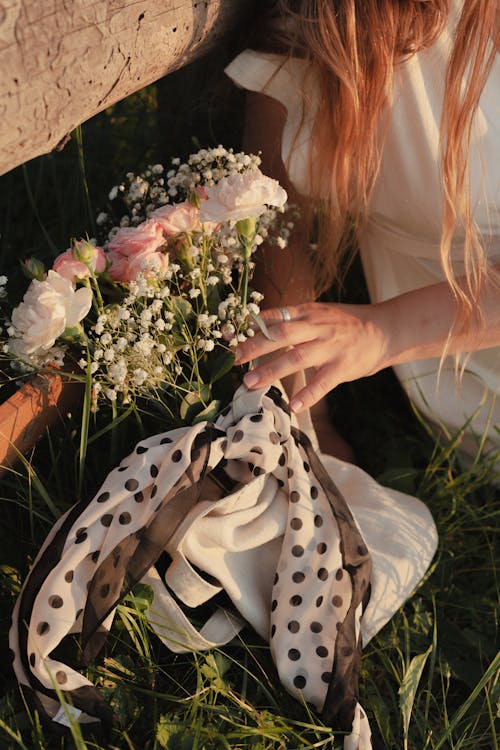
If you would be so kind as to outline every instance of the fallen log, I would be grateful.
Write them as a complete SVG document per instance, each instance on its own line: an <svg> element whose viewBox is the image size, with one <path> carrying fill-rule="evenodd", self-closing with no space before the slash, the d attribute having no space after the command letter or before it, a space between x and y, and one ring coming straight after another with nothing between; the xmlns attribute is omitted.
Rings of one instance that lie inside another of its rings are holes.
<svg viewBox="0 0 500 750"><path fill-rule="evenodd" d="M63 146L69 134L75 127L109 106L167 74L198 58L214 46L245 17L253 0L71 0L0 0L0 175L34 157Z"/></svg>

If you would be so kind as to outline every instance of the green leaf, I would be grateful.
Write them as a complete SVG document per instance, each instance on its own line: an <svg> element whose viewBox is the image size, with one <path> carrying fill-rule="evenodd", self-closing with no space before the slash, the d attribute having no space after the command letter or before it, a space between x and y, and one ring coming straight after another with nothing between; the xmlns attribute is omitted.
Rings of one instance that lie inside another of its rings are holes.
<svg viewBox="0 0 500 750"><path fill-rule="evenodd" d="M156 739L159 745L166 750L181 750L183 743L186 728L182 723L170 720L167 716L161 715L156 727Z"/></svg>
<svg viewBox="0 0 500 750"><path fill-rule="evenodd" d="M400 706L403 722L405 748L408 741L407 734L412 712L415 697L425 664L432 650L432 644L425 653L415 656L411 661L401 683L398 693L400 701Z"/></svg>
<svg viewBox="0 0 500 750"><path fill-rule="evenodd" d="M214 422L216 418L219 413L221 406L221 401L214 399L209 403L207 407L197 414L193 419L192 424L196 424L203 421Z"/></svg>
<svg viewBox="0 0 500 750"><path fill-rule="evenodd" d="M250 312L252 318L255 322L260 330L263 334L268 340L275 341L275 340L270 333L264 321L260 316Z"/></svg>
<svg viewBox="0 0 500 750"><path fill-rule="evenodd" d="M224 352L211 360L210 364L213 366L213 373L210 377L210 384L213 384L229 372L232 368L234 364L234 353L225 351Z"/></svg>
<svg viewBox="0 0 500 750"><path fill-rule="evenodd" d="M172 312L174 316L177 323L181 324L185 322L194 315L193 308L190 302L184 298L180 296L170 298L169 300Z"/></svg>
<svg viewBox="0 0 500 750"><path fill-rule="evenodd" d="M182 420L187 424L194 424L193 420L200 412L206 408L205 405L211 397L211 390L210 385L203 385L199 391L190 391L182 399L180 407L180 415Z"/></svg>

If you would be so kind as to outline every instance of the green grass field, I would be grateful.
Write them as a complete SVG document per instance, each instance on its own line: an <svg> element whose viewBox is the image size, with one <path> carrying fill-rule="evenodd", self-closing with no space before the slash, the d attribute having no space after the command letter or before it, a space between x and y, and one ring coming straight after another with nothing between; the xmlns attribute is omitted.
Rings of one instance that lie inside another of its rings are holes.
<svg viewBox="0 0 500 750"><path fill-rule="evenodd" d="M338 388L331 401L333 417L353 446L360 464L381 482L420 496L430 507L440 531L439 549L427 577L414 595L366 649L361 678L361 701L370 718L375 748L423 750L492 750L498 748L495 725L500 709L498 638L498 583L494 543L499 511L494 458L480 456L467 468L456 449L461 435L438 439L406 402L392 373L388 372ZM140 586L121 603L104 656L89 672L114 707L118 723L106 742L84 741L75 725L70 738L55 738L42 727L38 716L27 711L9 666L7 638L12 606L30 564L55 519L81 496L92 494L115 463L136 443L143 429L133 415L99 438L100 423L91 421L84 463L81 458L80 414L77 408L0 481L0 657L1 661L0 748L102 748L190 750L225 748L277 749L342 747L342 738L282 690L267 646L248 628L225 649L179 657L169 653L149 630L144 615L148 593ZM22 166L1 179L0 224L0 273L9 273L19 258L34 254L48 257L67 248L69 239L91 228L94 215L105 205L107 191L126 172L190 149L190 143L178 144L179 131L195 133L201 143L237 144L238 128L228 126L227 111L210 100L186 108L181 120L161 108L162 100L169 101L168 86L185 89L185 78L170 78L166 90L153 86L99 116L79 130L65 150ZM347 282L348 298L363 299L359 269L354 268ZM184 73L191 85L198 72L190 70Z"/></svg>

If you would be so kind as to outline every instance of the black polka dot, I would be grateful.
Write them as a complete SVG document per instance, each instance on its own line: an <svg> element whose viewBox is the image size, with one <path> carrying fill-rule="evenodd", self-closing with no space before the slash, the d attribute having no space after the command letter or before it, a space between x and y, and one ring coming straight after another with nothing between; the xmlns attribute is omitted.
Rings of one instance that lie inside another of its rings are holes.
<svg viewBox="0 0 500 750"><path fill-rule="evenodd" d="M38 624L37 629L37 634L40 635L44 635L48 633L50 629L50 626L48 622L44 621L43 621Z"/></svg>
<svg viewBox="0 0 500 750"><path fill-rule="evenodd" d="M320 580L325 581L328 577L328 570L325 568L323 567L318 570L317 575Z"/></svg>
<svg viewBox="0 0 500 750"><path fill-rule="evenodd" d="M255 476L259 476L265 473L265 469L261 468L263 467L256 466L253 470L254 477Z"/></svg>
<svg viewBox="0 0 500 750"><path fill-rule="evenodd" d="M143 502L144 498L144 496L142 492L139 492L135 494L134 497L135 502L139 503Z"/></svg>
<svg viewBox="0 0 500 750"><path fill-rule="evenodd" d="M307 461L304 461L303 464L304 469L307 473L308 472L310 471L310 467Z"/></svg>
<svg viewBox="0 0 500 750"><path fill-rule="evenodd" d="M128 512L124 512L122 513L121 513L118 520L121 525L127 525L131 522L132 518L130 513Z"/></svg>
<svg viewBox="0 0 500 750"><path fill-rule="evenodd" d="M157 485L153 485L151 490L150 497L153 498L156 496L158 489Z"/></svg>
<svg viewBox="0 0 500 750"><path fill-rule="evenodd" d="M294 545L292 548L291 552L294 557L298 557L302 556L304 552L304 548L300 545Z"/></svg>
<svg viewBox="0 0 500 750"><path fill-rule="evenodd" d="M129 478L125 483L125 488L129 491L134 491L138 488L139 484L137 480L133 478Z"/></svg>
<svg viewBox="0 0 500 750"><path fill-rule="evenodd" d="M310 489L310 494L312 499L317 499L318 495L318 489L317 487L313 485Z"/></svg>
<svg viewBox="0 0 500 750"><path fill-rule="evenodd" d="M244 432L241 430L236 430L233 435L232 440L233 443L241 442L244 436Z"/></svg>
<svg viewBox="0 0 500 750"><path fill-rule="evenodd" d="M72 570L68 571L67 571L64 577L64 580L69 583L70 583L73 581L74 575L74 571Z"/></svg>
<svg viewBox="0 0 500 750"><path fill-rule="evenodd" d="M302 583L305 579L305 575L304 573L300 571L295 571L292 576L292 580L296 583Z"/></svg>
<svg viewBox="0 0 500 750"><path fill-rule="evenodd" d="M274 623L271 628L271 634L270 632L271 638L273 638L276 632L276 626Z"/></svg>
<svg viewBox="0 0 500 750"><path fill-rule="evenodd" d="M288 630L292 633L296 633L300 630L300 625L298 621L293 620L288 623Z"/></svg>
<svg viewBox="0 0 500 750"><path fill-rule="evenodd" d="M293 530L299 530L302 528L303 524L302 520L296 517L295 517L291 519L290 525Z"/></svg>
<svg viewBox="0 0 500 750"><path fill-rule="evenodd" d="M57 683L61 685L65 684L66 683L68 678L65 672L61 670L58 670L55 675Z"/></svg>
<svg viewBox="0 0 500 750"><path fill-rule="evenodd" d="M320 607L323 602L323 596L319 596L316 600L315 605L316 603L316 607Z"/></svg>
<svg viewBox="0 0 500 750"><path fill-rule="evenodd" d="M280 439L278 434L274 431L273 431L269 433L269 439L272 444L276 444L279 443Z"/></svg>
<svg viewBox="0 0 500 750"><path fill-rule="evenodd" d="M301 654L299 650L294 648L293 648L288 651L288 658L293 661L297 661L301 658Z"/></svg>
<svg viewBox="0 0 500 750"><path fill-rule="evenodd" d="M327 550L327 544L323 542L319 542L316 548L318 554L324 554Z"/></svg>
<svg viewBox="0 0 500 750"><path fill-rule="evenodd" d="M261 414L255 414L250 417L250 421L257 423L263 420L263 415Z"/></svg>
<svg viewBox="0 0 500 750"><path fill-rule="evenodd" d="M127 470L128 466L122 466L117 469L118 472L123 472Z"/></svg>
<svg viewBox="0 0 500 750"><path fill-rule="evenodd" d="M337 631L341 631L340 630L342 626L342 622L338 621L336 624L336 627Z"/></svg>
<svg viewBox="0 0 500 750"><path fill-rule="evenodd" d="M284 486L284 481L280 479L277 479L277 483L279 487L283 488Z"/></svg>
<svg viewBox="0 0 500 750"><path fill-rule="evenodd" d="M99 594L100 593L101 598L107 598L109 594L110 590L110 584L106 583L101 586Z"/></svg>
<svg viewBox="0 0 500 750"><path fill-rule="evenodd" d="M180 460L182 459L182 452L180 449L176 449L172 455L171 460L176 463L181 461Z"/></svg>
<svg viewBox="0 0 500 750"><path fill-rule="evenodd" d="M278 460L278 464L282 467L285 465L286 461L286 457L284 453L282 453L279 458Z"/></svg>
<svg viewBox="0 0 500 750"><path fill-rule="evenodd" d="M273 582L273 585L276 585L278 583L279 579L279 575L276 571Z"/></svg>
<svg viewBox="0 0 500 750"><path fill-rule="evenodd" d="M108 513L108 514L103 515L100 520L101 524L106 527L109 527L111 524L113 519L113 515Z"/></svg>
<svg viewBox="0 0 500 750"><path fill-rule="evenodd" d="M62 607L64 603L62 597L58 595L52 595L51 597L50 595L48 602L50 607L55 608L53 609L58 609Z"/></svg>
<svg viewBox="0 0 500 750"><path fill-rule="evenodd" d="M332 599L332 605L335 607L341 607L343 604L343 600L341 596L337 595L335 595Z"/></svg>
<svg viewBox="0 0 500 750"><path fill-rule="evenodd" d="M294 490L290 494L290 502L295 503L296 503L300 500L300 496L298 492Z"/></svg>
<svg viewBox="0 0 500 750"><path fill-rule="evenodd" d="M172 442L172 439L168 437L161 438L160 445L169 444Z"/></svg>
<svg viewBox="0 0 500 750"><path fill-rule="evenodd" d="M331 672L323 672L321 676L322 681L328 684L329 683L331 682L331 678L332 678Z"/></svg>
<svg viewBox="0 0 500 750"><path fill-rule="evenodd" d="M293 682L294 686L299 689L303 689L307 683L307 681L305 677L301 675L297 675L294 679Z"/></svg>
<svg viewBox="0 0 500 750"><path fill-rule="evenodd" d="M148 451L148 448L144 446L138 446L136 449L136 453L140 455Z"/></svg>
<svg viewBox="0 0 500 750"><path fill-rule="evenodd" d="M360 556L365 556L369 553L366 547L367 546L361 545L357 547L357 551Z"/></svg>
<svg viewBox="0 0 500 750"><path fill-rule="evenodd" d="M251 454L252 453L254 453L259 455L263 455L263 449L259 446L255 446L250 449Z"/></svg>
<svg viewBox="0 0 500 750"><path fill-rule="evenodd" d="M300 606L302 602L302 598L301 596L296 594L297 595L293 595L290 599L290 605L293 606Z"/></svg>
<svg viewBox="0 0 500 750"><path fill-rule="evenodd" d="M311 632L316 633L318 633L322 631L323 627L320 622L315 621L311 622L310 627Z"/></svg>
<svg viewBox="0 0 500 750"><path fill-rule="evenodd" d="M251 472L252 472L255 467L254 463L248 462L248 467Z"/></svg>
<svg viewBox="0 0 500 750"><path fill-rule="evenodd" d="M271 611L275 611L277 607L278 603L276 599L274 599L271 604Z"/></svg>
<svg viewBox="0 0 500 750"><path fill-rule="evenodd" d="M320 657L325 659L328 655L328 649L324 646L318 646L316 649L316 654Z"/></svg>
<svg viewBox="0 0 500 750"><path fill-rule="evenodd" d="M99 558L100 554L100 551L98 550L96 551L95 551L90 555L92 562L96 563Z"/></svg>
<svg viewBox="0 0 500 750"><path fill-rule="evenodd" d="M291 467L287 467L287 474L288 478L290 478L294 475L294 471L293 470Z"/></svg>
<svg viewBox="0 0 500 750"><path fill-rule="evenodd" d="M322 526L323 524L323 520L322 516L318 514L319 515L315 515L314 521L314 525L318 528Z"/></svg>
<svg viewBox="0 0 500 750"><path fill-rule="evenodd" d="M100 494L97 499L97 502L100 503L106 502L109 498L110 497L110 493L108 492L104 492Z"/></svg>
<svg viewBox="0 0 500 750"><path fill-rule="evenodd" d="M338 581L342 580L343 576L343 570L339 568L336 572L335 577L337 581Z"/></svg>
<svg viewBox="0 0 500 750"><path fill-rule="evenodd" d="M36 656L34 652L32 652L29 657L29 662L32 668L33 666L34 668L36 661Z"/></svg>
<svg viewBox="0 0 500 750"><path fill-rule="evenodd" d="M150 468L150 471L151 477L155 478L158 476L159 470L157 466L153 464L152 464Z"/></svg>
<svg viewBox="0 0 500 750"><path fill-rule="evenodd" d="M79 544L83 542L87 539L87 531L86 527L82 527L76 531L75 538L75 544Z"/></svg>

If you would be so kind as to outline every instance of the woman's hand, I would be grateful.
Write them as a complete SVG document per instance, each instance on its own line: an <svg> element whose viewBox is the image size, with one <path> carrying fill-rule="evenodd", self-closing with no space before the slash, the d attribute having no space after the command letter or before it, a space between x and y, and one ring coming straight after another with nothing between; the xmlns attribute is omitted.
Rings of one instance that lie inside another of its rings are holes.
<svg viewBox="0 0 500 750"><path fill-rule="evenodd" d="M247 374L243 380L248 388L261 388L298 371L313 368L317 371L306 387L294 394L290 404L293 411L298 412L313 405L339 384L375 373L386 366L387 335L384 331L382 306L321 303L310 303L286 307L292 319L285 322L279 309L264 310L261 315L273 340L269 340L261 332L238 346L236 362L240 364L276 352L274 357L266 357L266 361Z"/></svg>

